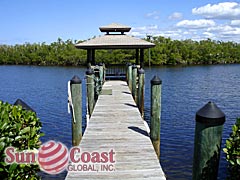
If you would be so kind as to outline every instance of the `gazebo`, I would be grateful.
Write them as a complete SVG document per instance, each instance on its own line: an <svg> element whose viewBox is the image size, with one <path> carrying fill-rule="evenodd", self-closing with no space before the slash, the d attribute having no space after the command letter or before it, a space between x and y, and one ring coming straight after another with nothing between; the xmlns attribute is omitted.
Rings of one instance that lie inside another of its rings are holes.
<svg viewBox="0 0 240 180"><path fill-rule="evenodd" d="M140 67L142 67L144 62L144 49L147 49L155 46L156 45L152 43L141 39L126 35L125 33L130 31L131 27L116 23L113 23L106 26L99 27L100 31L106 33L105 35L101 36L82 42L75 45L76 48L83 49L87 50L87 62L93 64L91 65L95 65L95 50L100 49L136 49L136 65L139 64L139 59L140 61ZM140 55L139 53L140 50Z"/></svg>

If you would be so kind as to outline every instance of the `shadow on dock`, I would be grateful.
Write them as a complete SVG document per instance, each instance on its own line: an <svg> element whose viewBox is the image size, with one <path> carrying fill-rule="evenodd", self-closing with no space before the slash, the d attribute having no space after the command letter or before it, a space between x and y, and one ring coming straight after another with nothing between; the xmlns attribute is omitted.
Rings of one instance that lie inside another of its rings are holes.
<svg viewBox="0 0 240 180"><path fill-rule="evenodd" d="M147 133L148 132L138 127L133 126L129 126L128 129L130 129L143 135L149 137L149 134Z"/></svg>
<svg viewBox="0 0 240 180"><path fill-rule="evenodd" d="M130 106L136 108L138 108L136 105L128 103L124 103L124 105Z"/></svg>
<svg viewBox="0 0 240 180"><path fill-rule="evenodd" d="M124 91L121 93L128 94L132 94L129 92Z"/></svg>

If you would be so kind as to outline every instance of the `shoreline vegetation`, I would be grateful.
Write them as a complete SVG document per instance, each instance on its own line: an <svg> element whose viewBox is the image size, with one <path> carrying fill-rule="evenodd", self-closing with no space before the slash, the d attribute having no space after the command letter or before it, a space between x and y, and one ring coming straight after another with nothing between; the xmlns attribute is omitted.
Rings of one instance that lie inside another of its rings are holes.
<svg viewBox="0 0 240 180"><path fill-rule="evenodd" d="M144 64L149 64L149 54L150 52L151 65L184 65L217 64L229 64L240 63L240 43L232 42L215 41L210 39L198 41L188 40L174 40L160 36L151 38L151 42L155 43L156 47L144 51ZM0 45L0 65L30 65L53 66L81 66L86 65L87 51L85 50L75 48L74 44L83 41L75 41L69 40L63 41L60 37L57 41L50 44L42 43L36 43L30 44L30 43L11 45ZM135 63L135 50L121 49L115 50L96 50L96 63L104 62L106 64L124 64L128 62ZM144 39L149 41L148 39Z"/></svg>

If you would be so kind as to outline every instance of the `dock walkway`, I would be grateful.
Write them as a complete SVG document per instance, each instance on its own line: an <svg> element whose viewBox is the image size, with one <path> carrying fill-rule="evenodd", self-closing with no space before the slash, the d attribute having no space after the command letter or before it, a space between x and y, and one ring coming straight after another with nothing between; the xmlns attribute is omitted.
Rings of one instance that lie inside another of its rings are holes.
<svg viewBox="0 0 240 180"><path fill-rule="evenodd" d="M100 95L97 102L90 120L80 144L81 151L90 152L95 152L108 151L113 149L115 153L114 158L115 158L114 169L113 171L69 171L66 177L67 180L82 179L111 179L118 180L136 179L165 180L166 178L156 155L150 139L147 134L145 126L135 102L125 81L107 81L103 86L103 91L108 92L112 91L111 95Z"/></svg>

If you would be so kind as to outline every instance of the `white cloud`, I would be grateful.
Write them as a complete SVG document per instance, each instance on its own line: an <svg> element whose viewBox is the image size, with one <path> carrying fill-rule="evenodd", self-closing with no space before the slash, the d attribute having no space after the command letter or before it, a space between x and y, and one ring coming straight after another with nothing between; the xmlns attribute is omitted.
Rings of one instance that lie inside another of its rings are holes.
<svg viewBox="0 0 240 180"><path fill-rule="evenodd" d="M206 18L217 19L239 19L240 15L240 3L234 2L224 2L222 3L216 4L210 5L212 4L208 4L204 6L197 8L192 9L192 13L196 15L200 15Z"/></svg>
<svg viewBox="0 0 240 180"><path fill-rule="evenodd" d="M159 28L158 27L157 25L149 25L149 26L133 27L130 33L128 34L130 35L140 37L145 37L147 33L148 34L154 34L158 33Z"/></svg>
<svg viewBox="0 0 240 180"><path fill-rule="evenodd" d="M156 20L160 18L159 13L158 11L154 11L149 13L148 13L145 15L147 18L151 18Z"/></svg>
<svg viewBox="0 0 240 180"><path fill-rule="evenodd" d="M216 25L216 23L212 20L200 19L198 20L183 20L177 23L176 26L182 28L190 28L197 29L211 27Z"/></svg>
<svg viewBox="0 0 240 180"><path fill-rule="evenodd" d="M132 31L153 31L158 29L158 26L156 25L149 25L147 26L138 27L134 27L133 26Z"/></svg>
<svg viewBox="0 0 240 180"><path fill-rule="evenodd" d="M142 38L146 37L147 34L150 34L154 36L160 36L169 37L172 39L184 40L185 39L191 39L197 41L203 40L209 38L213 40L228 41L234 41L240 43L240 27L233 26L227 25L218 25L214 23L199 23L199 21L180 21L183 22L188 22L186 23L181 23L185 26L179 26L181 27L176 26L171 28L167 28L163 29L157 25L153 25L138 27L133 27L129 34L130 35ZM207 24L211 24L208 27Z"/></svg>
<svg viewBox="0 0 240 180"><path fill-rule="evenodd" d="M188 35L190 33L188 31L184 31L183 33L184 35Z"/></svg>
<svg viewBox="0 0 240 180"><path fill-rule="evenodd" d="M147 29L154 30L158 29L158 25L151 25L147 27Z"/></svg>
<svg viewBox="0 0 240 180"><path fill-rule="evenodd" d="M150 34L154 36L160 36L169 37L172 39L184 40L185 39L191 39L197 41L203 40L209 38L213 40L228 41L232 41L240 43L240 20L224 21L221 23L223 21L216 21L209 19L201 19L197 20L183 20L178 22L174 27L173 23L172 26L164 27L161 26L156 24L150 25L145 26L133 27L129 34L137 37L142 38L146 37L147 34Z"/></svg>
<svg viewBox="0 0 240 180"><path fill-rule="evenodd" d="M138 37L142 37L146 36L146 34L142 34L141 32L135 31L130 33L127 35Z"/></svg>
<svg viewBox="0 0 240 180"><path fill-rule="evenodd" d="M207 31L210 32L219 32L228 31L232 30L232 27L227 25L218 25L220 26L211 27L207 28Z"/></svg>
<svg viewBox="0 0 240 180"><path fill-rule="evenodd" d="M240 37L240 28L233 28L228 31L224 31L220 33L223 35L228 35L233 37L233 39L236 38L237 35L239 39Z"/></svg>
<svg viewBox="0 0 240 180"><path fill-rule="evenodd" d="M207 32L203 32L204 37L206 38L215 39L216 37L217 36L213 33Z"/></svg>
<svg viewBox="0 0 240 180"><path fill-rule="evenodd" d="M183 13L175 12L168 17L170 20L177 20L182 19L183 15L181 14Z"/></svg>
<svg viewBox="0 0 240 180"><path fill-rule="evenodd" d="M240 42L240 28L236 27L234 27L227 25L218 25L220 26L212 27L207 29L207 32L214 34L215 34L216 38L222 40L233 41Z"/></svg>
<svg viewBox="0 0 240 180"><path fill-rule="evenodd" d="M156 36L160 36L169 37L173 39L181 39L182 35L182 30L178 29L174 30L170 30L162 31L157 34L154 35Z"/></svg>
<svg viewBox="0 0 240 180"><path fill-rule="evenodd" d="M231 23L232 26L239 26L240 28L240 20L232 20Z"/></svg>

